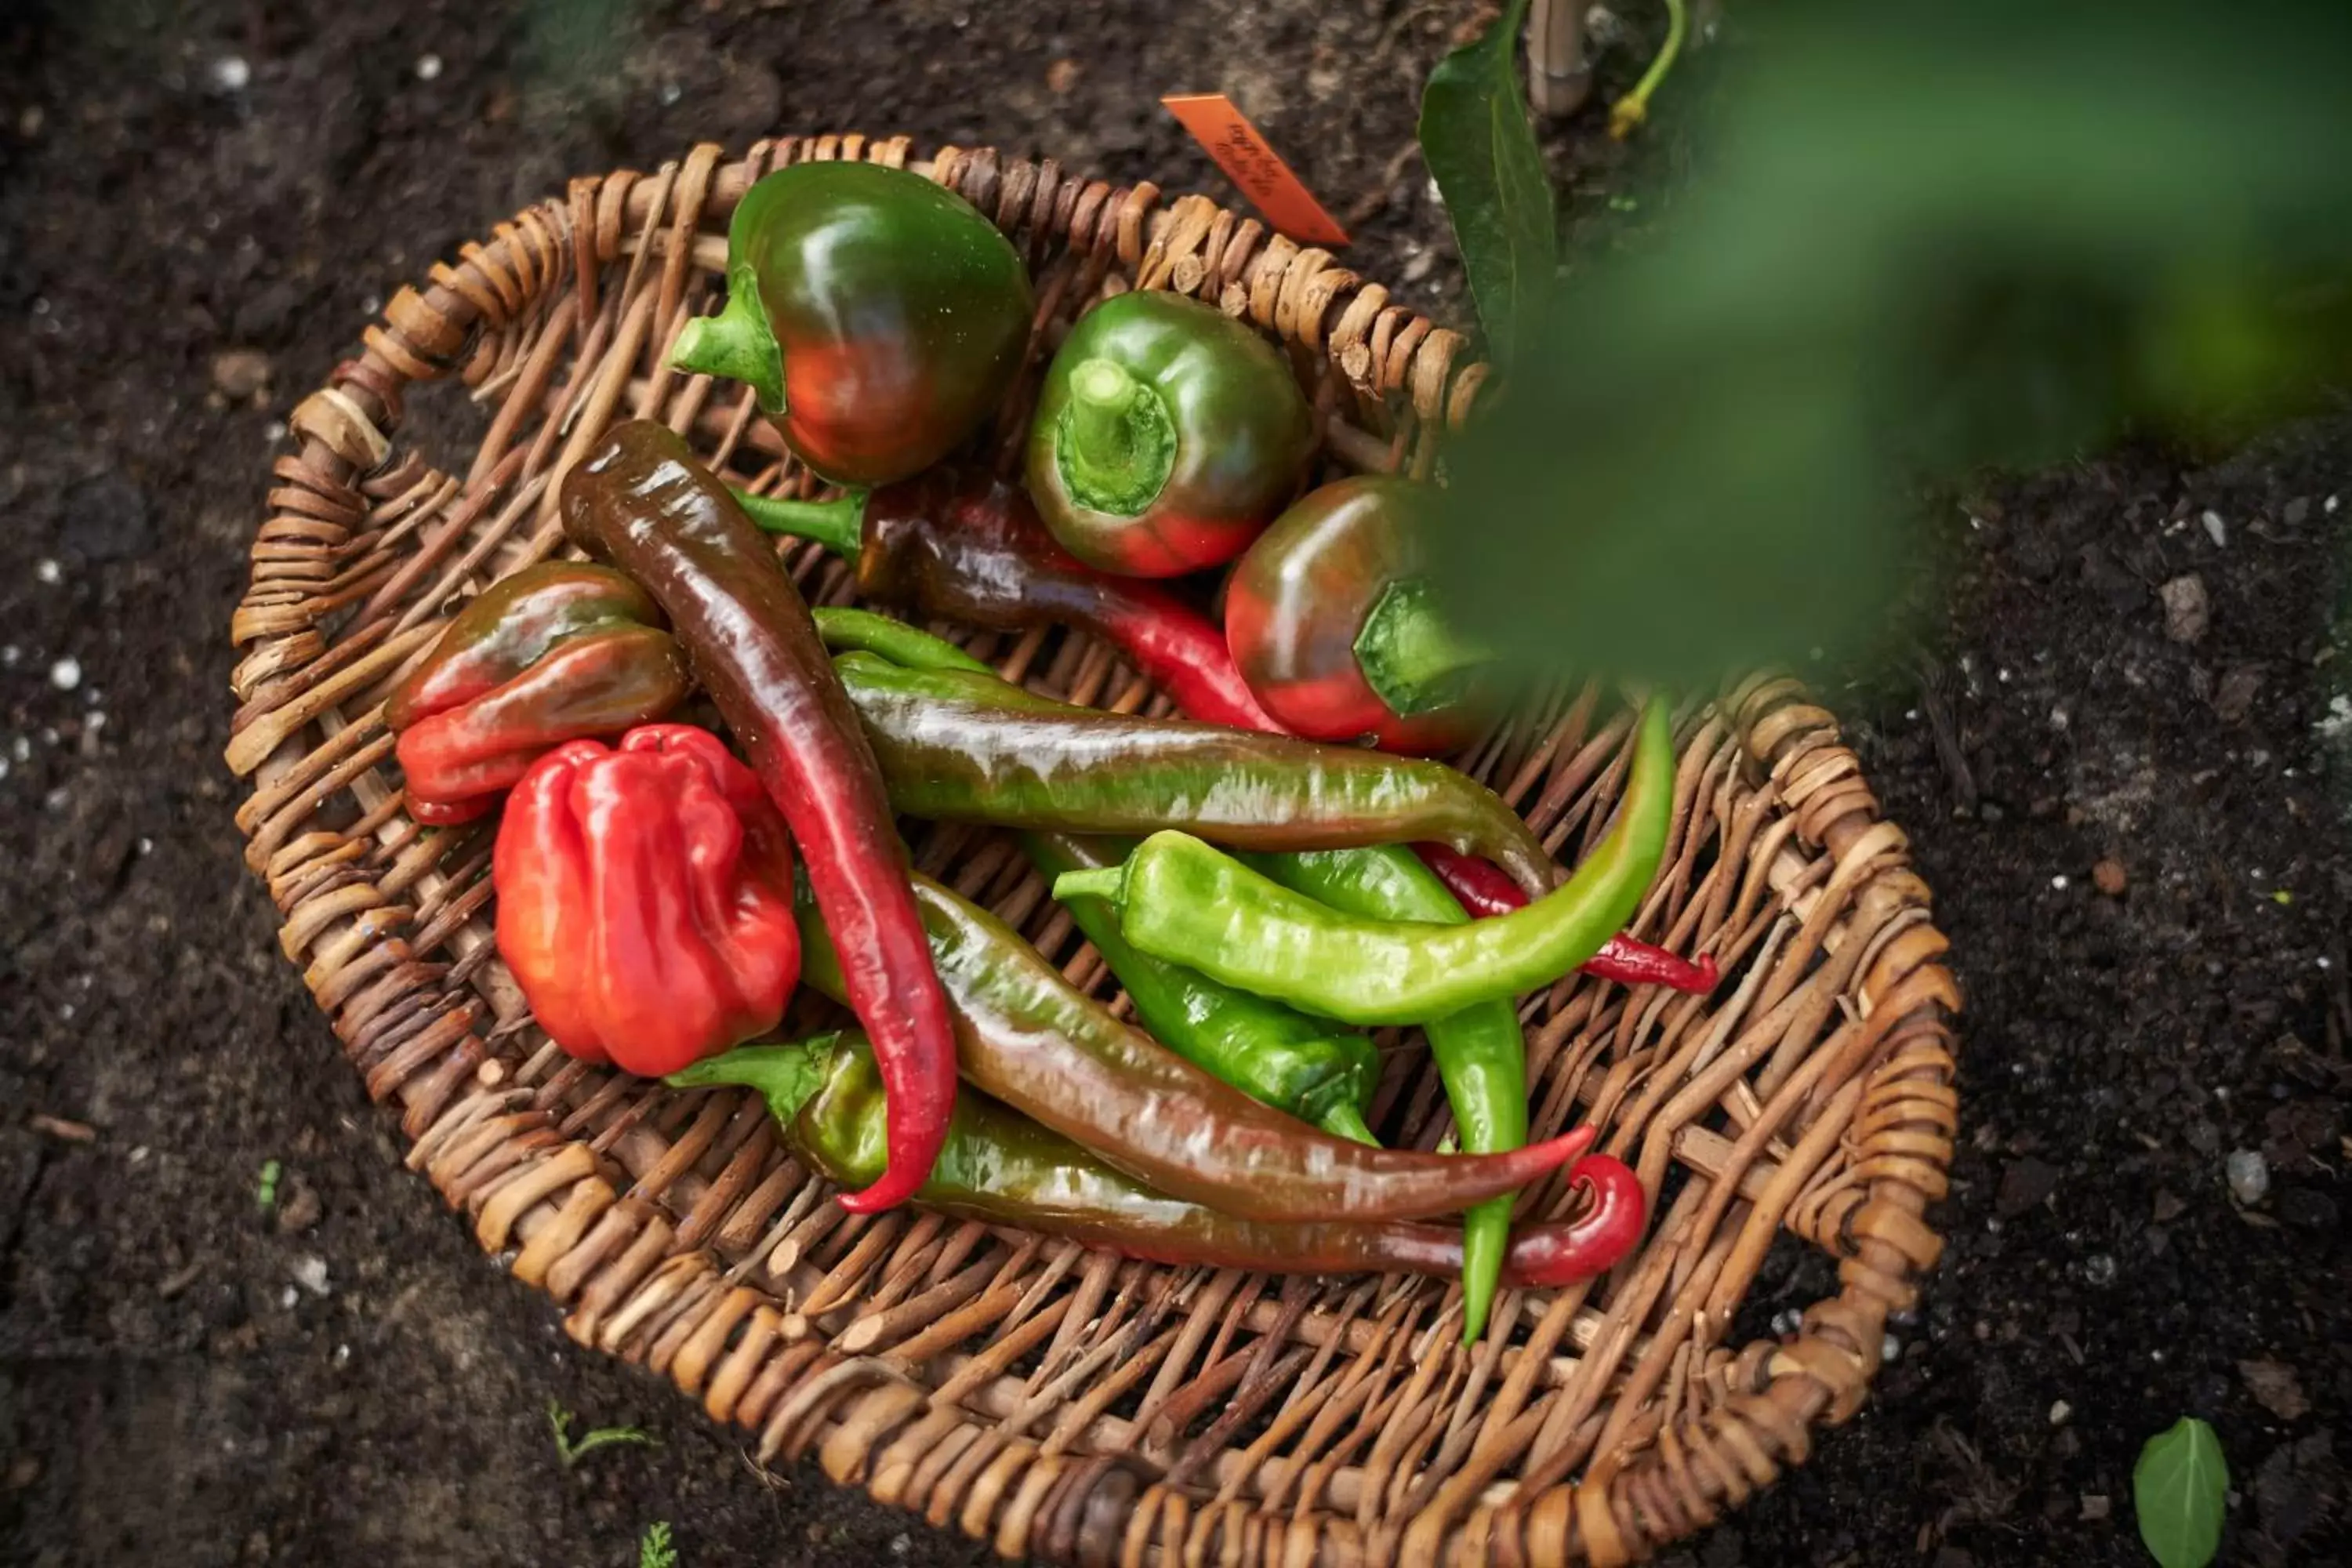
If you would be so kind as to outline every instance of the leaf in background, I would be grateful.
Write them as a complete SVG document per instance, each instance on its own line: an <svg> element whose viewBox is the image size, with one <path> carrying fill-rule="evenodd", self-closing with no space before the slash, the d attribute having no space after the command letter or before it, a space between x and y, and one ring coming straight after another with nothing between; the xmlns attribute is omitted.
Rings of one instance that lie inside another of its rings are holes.
<svg viewBox="0 0 2352 1568"><path fill-rule="evenodd" d="M2147 1440L2134 1468L2134 1498L2142 1540L2162 1568L2206 1568L2218 1551L2229 1480L2228 1469L2215 1432L2205 1421L2184 1416L2170 1428Z"/></svg>
<svg viewBox="0 0 2352 1568"><path fill-rule="evenodd" d="M2204 436L2291 408L2352 368L2352 186L2330 150L2352 144L2352 8L2339 0L1975 0L1964 6L1866 0L1787 0L1752 14L1668 219L1633 248L1594 257L1528 313L1507 378L1490 385L1447 458L1434 574L1453 616L1520 668L1701 684L1826 648L1844 658L1893 630L1888 614L1929 542L1916 521L1922 493L1981 470L2060 461L2139 423Z"/></svg>
<svg viewBox="0 0 2352 1568"><path fill-rule="evenodd" d="M1515 343L1530 300L1549 289L1557 263L1557 223L1551 185L1529 120L1514 60L1528 0L1512 0L1484 37L1449 54L1433 71L1423 92L1418 135L1427 166L1445 204L1490 350L1500 358Z"/></svg>

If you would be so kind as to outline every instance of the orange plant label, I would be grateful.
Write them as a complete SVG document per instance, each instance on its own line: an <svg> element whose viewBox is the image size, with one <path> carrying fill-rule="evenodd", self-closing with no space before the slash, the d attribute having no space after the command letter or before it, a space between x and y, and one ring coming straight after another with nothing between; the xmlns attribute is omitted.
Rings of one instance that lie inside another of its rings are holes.
<svg viewBox="0 0 2352 1568"><path fill-rule="evenodd" d="M1349 237L1225 94L1169 94L1160 100L1276 228L1294 238L1319 246L1345 246Z"/></svg>

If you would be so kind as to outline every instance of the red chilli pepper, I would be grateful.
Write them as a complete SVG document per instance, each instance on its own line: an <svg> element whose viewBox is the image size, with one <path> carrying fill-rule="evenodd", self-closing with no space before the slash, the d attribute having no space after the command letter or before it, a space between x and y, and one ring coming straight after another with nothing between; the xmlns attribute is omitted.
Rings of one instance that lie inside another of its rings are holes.
<svg viewBox="0 0 2352 1568"><path fill-rule="evenodd" d="M654 1078L774 1027L799 975L800 942L794 914L793 858L785 824L752 773L707 730L667 723L631 730L614 751L596 740L572 740L540 759L513 788L492 858L499 949L545 1031L572 1056Z"/></svg>
<svg viewBox="0 0 2352 1568"><path fill-rule="evenodd" d="M946 1138L956 1096L957 1058L953 1028L908 877L907 858L873 754L807 609L765 539L678 436L656 422L634 421L619 426L564 479L561 500L567 533L586 550L629 573L667 614L690 671L716 704L800 845L819 912L842 958L845 996L870 1035L887 1098L888 1165L879 1181L841 1201L856 1213L885 1208L909 1198L926 1179Z"/></svg>
<svg viewBox="0 0 2352 1568"><path fill-rule="evenodd" d="M1676 991L1705 994L1715 990L1720 976L1716 958L1708 953L1695 962L1652 944L1620 935L1612 937L1580 970L1600 979L1628 985L1659 984ZM1444 844L1424 841L1412 847L1474 919L1494 918L1524 907L1528 898L1502 870L1484 859L1464 854Z"/></svg>
<svg viewBox="0 0 2352 1568"><path fill-rule="evenodd" d="M1644 1234L1647 1217L1645 1194L1637 1173L1614 1157L1596 1154L1583 1157L1568 1169L1570 1186L1589 1188L1592 1201L1584 1213L1566 1226L1548 1225L1523 1227L1515 1233L1502 1269L1504 1284L1560 1287L1600 1275L1627 1258Z"/></svg>

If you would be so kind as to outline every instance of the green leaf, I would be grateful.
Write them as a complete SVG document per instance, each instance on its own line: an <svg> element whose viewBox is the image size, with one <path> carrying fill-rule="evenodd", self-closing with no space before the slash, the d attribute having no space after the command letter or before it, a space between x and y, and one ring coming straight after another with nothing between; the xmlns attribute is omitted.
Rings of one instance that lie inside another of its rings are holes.
<svg viewBox="0 0 2352 1568"><path fill-rule="evenodd" d="M2230 1477L2217 1436L2205 1421L2185 1416L2145 1445L2134 1471L2134 1496L2142 1540L2162 1568L2202 1568L2213 1561L2218 1549Z"/></svg>
<svg viewBox="0 0 2352 1568"><path fill-rule="evenodd" d="M648 1526L640 1540L639 1568L677 1568L678 1557L672 1537L671 1527L667 1521L656 1521Z"/></svg>
<svg viewBox="0 0 2352 1568"><path fill-rule="evenodd" d="M1433 71L1423 94L1418 134L1426 163L1445 203L1491 353L1500 358L1511 349L1528 302L1549 286L1557 263L1557 226L1552 189L1530 123L1514 60L1528 0L1513 0L1481 38L1449 54Z"/></svg>

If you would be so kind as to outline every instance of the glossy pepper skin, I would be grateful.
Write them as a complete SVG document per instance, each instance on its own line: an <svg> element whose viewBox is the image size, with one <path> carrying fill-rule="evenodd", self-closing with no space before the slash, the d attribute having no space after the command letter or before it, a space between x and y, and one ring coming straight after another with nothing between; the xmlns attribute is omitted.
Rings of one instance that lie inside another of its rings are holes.
<svg viewBox="0 0 2352 1568"><path fill-rule="evenodd" d="M1553 981L1587 960L1636 911L1660 862L1672 819L1675 761L1670 717L1663 700L1653 699L1638 721L1633 765L1616 823L1565 884L1511 914L1457 926L1360 921L1281 887L1195 837L1171 831L1151 835L1120 868L1067 873L1055 885L1055 897L1098 896L1116 906L1125 939L1145 952L1314 1014L1361 1026L1407 1024L1444 1016L1477 1003L1509 998Z"/></svg>
<svg viewBox="0 0 2352 1568"><path fill-rule="evenodd" d="M873 486L898 480L933 464L971 435L995 411L1021 363L1034 306L1027 270L1006 236L965 200L919 174L864 162L814 162L781 169L761 179L744 196L730 222L727 305L721 314L688 323L671 354L677 367L745 381L791 449L820 476L843 485Z"/></svg>
<svg viewBox="0 0 2352 1568"><path fill-rule="evenodd" d="M1073 899L1066 908L1128 994L1138 1019L1159 1043L1253 1098L1338 1136L1370 1144L1377 1142L1362 1120L1379 1084L1381 1062L1371 1039L1141 954L1118 936L1116 918L1096 900ZM1118 864L1132 848L1130 841L1032 832L1022 837L1024 852L1049 880L1065 871Z"/></svg>
<svg viewBox="0 0 2352 1568"><path fill-rule="evenodd" d="M1532 889L1549 888L1555 868L1526 824L1484 787L1442 764L1176 720L1108 713L1055 701L991 677L950 670L910 670L871 654L852 652L835 661L898 811L927 819L1096 833L1137 834L1176 824L1219 843L1239 847L1292 850L1435 838L1496 860Z"/></svg>
<svg viewBox="0 0 2352 1568"><path fill-rule="evenodd" d="M995 670L950 643L885 616L850 607L818 607L812 612L826 646L837 652L869 651L909 668L960 671L992 678ZM1704 994L1713 990L1719 977L1712 956L1696 963L1622 935L1613 935L1581 970L1599 978L1627 984L1658 984L1676 990ZM1411 851L1474 918L1486 918L1524 907L1528 897L1495 865L1425 841ZM1396 864L1407 852L1391 847L1323 854L1318 858L1336 863L1360 858L1366 863L1349 873L1370 890L1399 882L1423 881L1413 867ZM1367 908L1360 912L1390 919L1415 918L1402 912L1381 912Z"/></svg>
<svg viewBox="0 0 2352 1568"><path fill-rule="evenodd" d="M952 1026L906 876L906 856L873 755L805 606L765 539L674 432L640 420L618 426L565 478L560 498L567 533L586 551L627 572L667 614L696 683L711 697L798 844L817 900L845 954L845 996L872 1037L890 1098L890 1170L872 1188L844 1200L860 1210L902 1202L921 1184L944 1137L956 1090L956 1055Z"/></svg>
<svg viewBox="0 0 2352 1568"><path fill-rule="evenodd" d="M1150 578L1177 575L1224 563L1239 554L1297 491L1315 449L1313 415L1280 351L1250 327L1198 300L1159 289L1118 294L1095 306L1075 323L1045 375L1025 451L1025 485L1047 530L1081 562L1106 572Z"/></svg>
<svg viewBox="0 0 2352 1568"><path fill-rule="evenodd" d="M499 950L549 1036L572 1056L657 1077L775 1026L798 976L800 943L793 910L793 864L784 823L755 778L710 732L688 725L650 725L629 731L615 751L594 740L572 740L538 760L514 788L492 858Z"/></svg>
<svg viewBox="0 0 2352 1568"><path fill-rule="evenodd" d="M397 750L411 816L428 825L452 825L486 815L539 756L568 739L613 735L667 714L690 690L683 661L653 602L621 573L585 563L545 563L504 578L470 601L386 703L385 722L398 733Z"/></svg>
<svg viewBox="0 0 2352 1568"><path fill-rule="evenodd" d="M1424 1031L1456 1123L1459 1145L1467 1153L1491 1152L1518 1147L1527 1136L1527 1092L1524 1036L1513 1001L1497 998L1424 1021ZM1258 858L1252 864L1276 882L1341 913L1370 919L1461 926L1469 917L1434 875L1413 855L1312 854ZM1509 1194L1477 1205L1465 1215L1464 1236L1464 1343L1474 1342L1483 1331L1508 1245L1513 1201Z"/></svg>
<svg viewBox="0 0 2352 1568"><path fill-rule="evenodd" d="M772 532L817 540L853 564L859 595L921 615L999 631L1021 631L1049 623L1085 630L1112 644L1189 714L1243 728L1276 731L1280 728L1260 711L1226 651L1223 634L1197 610L1154 584L1099 573L1077 561L1045 531L1025 494L1001 480L965 480L943 470L864 495L822 503L738 495L756 522Z"/></svg>
<svg viewBox="0 0 2352 1568"><path fill-rule="evenodd" d="M1411 480L1364 474L1325 484L1296 502L1261 535L1234 572L1226 591L1225 631L1232 658L1261 706L1288 731L1312 739L1338 741L1370 737L1383 749L1421 753L1450 751L1468 741L1480 720L1471 696L1477 658L1444 630L1421 574L1425 491Z"/></svg>
<svg viewBox="0 0 2352 1568"><path fill-rule="evenodd" d="M1268 1220L1416 1218L1448 1213L1523 1185L1586 1152L1595 1133L1591 1126L1503 1155L1452 1156L1375 1148L1328 1135L1249 1098L1110 1016L994 916L919 875L912 879L939 973L956 1011L960 1067L970 1084L1088 1149L1125 1174L1162 1193L1244 1218ZM827 995L840 996L837 948L809 900L800 900L804 980Z"/></svg>
<svg viewBox="0 0 2352 1568"><path fill-rule="evenodd" d="M982 1095L961 1100L941 1157L916 1201L951 1215L1063 1237L1149 1261L1286 1273L1406 1272L1444 1278L1459 1271L1462 1247L1449 1228L1402 1222L1270 1222L1244 1219L1157 1193L1015 1110ZM676 1088L747 1085L761 1094L793 1152L835 1182L852 1186L870 1179L883 1154L882 1097L869 1050L861 1037L845 1031L794 1045L746 1046L670 1076ZM1504 1264L1504 1282L1515 1288L1557 1289L1595 1276L1620 1262L1642 1234L1643 1196L1637 1175L1615 1159L1593 1154L1575 1163L1570 1183L1591 1194L1587 1210L1571 1222L1525 1226L1513 1238Z"/></svg>

